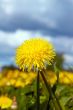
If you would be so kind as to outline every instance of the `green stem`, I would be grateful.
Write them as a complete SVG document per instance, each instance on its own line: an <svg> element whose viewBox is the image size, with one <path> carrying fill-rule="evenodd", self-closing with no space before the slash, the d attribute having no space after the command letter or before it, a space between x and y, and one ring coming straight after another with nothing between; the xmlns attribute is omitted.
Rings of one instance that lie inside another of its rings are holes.
<svg viewBox="0 0 73 110"><path fill-rule="evenodd" d="M59 72L55 73L57 74L57 83L59 83Z"/></svg>
<svg viewBox="0 0 73 110"><path fill-rule="evenodd" d="M40 71L40 73L43 79L47 89L53 101L53 103L55 107L56 110L62 110L62 108L59 102L59 101L56 96L52 91L50 84L48 84L46 79L42 71Z"/></svg>
<svg viewBox="0 0 73 110"><path fill-rule="evenodd" d="M39 82L40 84L39 79L39 72L38 70L37 79L37 110L40 110L40 98L39 87L40 86Z"/></svg>

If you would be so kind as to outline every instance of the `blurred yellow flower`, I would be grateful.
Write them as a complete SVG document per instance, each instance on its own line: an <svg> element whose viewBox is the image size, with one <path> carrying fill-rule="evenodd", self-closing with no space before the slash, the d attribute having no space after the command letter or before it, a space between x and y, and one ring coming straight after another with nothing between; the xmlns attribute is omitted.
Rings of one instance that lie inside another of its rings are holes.
<svg viewBox="0 0 73 110"><path fill-rule="evenodd" d="M51 65L55 56L55 52L53 47L51 43L48 42L48 41L41 38L32 38L34 39L27 40L20 46L17 48L16 53L16 62L19 67L21 68L19 69L23 69L23 72L26 67L29 71L30 70L33 68L43 69L44 68L45 69L46 68L46 64L49 65Z"/></svg>
<svg viewBox="0 0 73 110"><path fill-rule="evenodd" d="M22 80L18 79L15 84L14 86L18 88L19 87L24 87L25 85L25 84Z"/></svg>
<svg viewBox="0 0 73 110"><path fill-rule="evenodd" d="M25 85L28 85L32 83L33 82L29 79L25 81Z"/></svg>
<svg viewBox="0 0 73 110"><path fill-rule="evenodd" d="M6 75L6 76L8 79L12 78L13 74L13 71L9 70L7 74Z"/></svg>
<svg viewBox="0 0 73 110"><path fill-rule="evenodd" d="M1 96L0 99L0 105L1 109L6 109L10 107L11 107L12 103L12 100L9 98L5 96Z"/></svg>
<svg viewBox="0 0 73 110"><path fill-rule="evenodd" d="M24 78L22 79L27 79L28 77L29 76L25 73L21 72L19 75L19 77Z"/></svg>
<svg viewBox="0 0 73 110"><path fill-rule="evenodd" d="M60 73L59 78L59 82L65 84L73 84L73 73L68 72L64 71L63 71L61 72Z"/></svg>
<svg viewBox="0 0 73 110"><path fill-rule="evenodd" d="M50 71L46 71L45 77L46 77L48 83L51 83L49 84L54 85L56 83L57 79L56 74L54 72Z"/></svg>
<svg viewBox="0 0 73 110"><path fill-rule="evenodd" d="M35 72L31 72L29 73L30 77L35 78L36 77L36 73Z"/></svg>
<svg viewBox="0 0 73 110"><path fill-rule="evenodd" d="M14 70L13 77L13 78L17 78L19 75L19 71L17 69L15 72Z"/></svg>
<svg viewBox="0 0 73 110"><path fill-rule="evenodd" d="M65 71L61 71L59 74L59 83L64 84L73 84L73 73ZM46 78L48 82L52 85L54 85L56 83L57 79L56 73L55 75L54 72L50 71L47 71L46 74Z"/></svg>
<svg viewBox="0 0 73 110"><path fill-rule="evenodd" d="M6 77L2 77L0 80L0 86L5 86L7 82L8 81Z"/></svg>
<svg viewBox="0 0 73 110"><path fill-rule="evenodd" d="M10 85L15 85L16 81L15 79L11 79L10 81Z"/></svg>
<svg viewBox="0 0 73 110"><path fill-rule="evenodd" d="M2 77L2 73L0 73L0 80Z"/></svg>
<svg viewBox="0 0 73 110"><path fill-rule="evenodd" d="M36 79L37 75L36 72L30 72L26 73L28 72L24 72L17 70L10 70L5 74L1 74L0 83L0 87L10 86L17 87L25 87L25 86L30 84L34 82L33 81ZM65 71L61 71L59 74L59 83L66 84L71 84L69 85L73 84L73 72ZM49 83L52 85L54 85L56 83L57 79L56 74L54 72L50 71L46 71L46 74L45 75L48 82Z"/></svg>

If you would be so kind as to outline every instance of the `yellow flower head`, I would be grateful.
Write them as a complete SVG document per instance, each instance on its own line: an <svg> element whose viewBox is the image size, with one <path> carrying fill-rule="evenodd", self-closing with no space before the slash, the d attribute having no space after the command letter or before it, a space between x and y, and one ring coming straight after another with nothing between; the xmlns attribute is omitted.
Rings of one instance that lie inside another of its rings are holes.
<svg viewBox="0 0 73 110"><path fill-rule="evenodd" d="M0 99L0 105L1 109L6 109L10 107L11 107L12 103L12 100L9 98L5 96L1 96Z"/></svg>
<svg viewBox="0 0 73 110"><path fill-rule="evenodd" d="M19 67L24 70L26 68L29 70L33 69L31 68L43 69L44 68L45 70L46 66L47 65L51 65L55 56L55 52L51 43L48 42L48 41L41 38L33 38L29 40L26 40L22 45L17 48L16 53L16 62Z"/></svg>

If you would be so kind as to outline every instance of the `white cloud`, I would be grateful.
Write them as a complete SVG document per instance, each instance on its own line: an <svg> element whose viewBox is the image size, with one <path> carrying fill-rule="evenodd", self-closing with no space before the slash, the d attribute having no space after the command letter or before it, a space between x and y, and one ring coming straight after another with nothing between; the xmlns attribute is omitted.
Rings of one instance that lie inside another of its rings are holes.
<svg viewBox="0 0 73 110"><path fill-rule="evenodd" d="M73 63L73 55L67 54L65 54L64 57L66 63Z"/></svg>
<svg viewBox="0 0 73 110"><path fill-rule="evenodd" d="M67 68L72 68L73 70L73 55L69 54L64 54L64 68L69 69Z"/></svg>
<svg viewBox="0 0 73 110"><path fill-rule="evenodd" d="M50 41L51 41L51 37L50 36L46 36L45 34L45 36L41 34L42 33L35 31L37 32L31 31L17 30L19 31L17 31L13 33L9 32L11 33L9 33L6 32L0 31L0 43L9 45L10 46L15 47L21 44L23 41L33 37L44 37Z"/></svg>
<svg viewBox="0 0 73 110"><path fill-rule="evenodd" d="M2 7L4 12L8 15L11 15L13 12L13 6L7 5L3 5Z"/></svg>
<svg viewBox="0 0 73 110"><path fill-rule="evenodd" d="M12 0L1 0L0 2L0 6L2 9L4 13L3 14L5 13L6 14L9 16L13 13L14 8L14 4L13 4Z"/></svg>
<svg viewBox="0 0 73 110"><path fill-rule="evenodd" d="M52 41L54 45L58 52L59 51L60 52L73 54L73 37L65 36L60 36L56 37L53 37Z"/></svg>

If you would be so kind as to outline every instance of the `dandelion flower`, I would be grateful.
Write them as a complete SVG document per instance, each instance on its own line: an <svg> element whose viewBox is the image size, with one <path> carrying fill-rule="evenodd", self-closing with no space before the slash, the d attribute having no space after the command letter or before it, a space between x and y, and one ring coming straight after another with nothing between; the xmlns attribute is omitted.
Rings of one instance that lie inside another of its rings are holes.
<svg viewBox="0 0 73 110"><path fill-rule="evenodd" d="M11 107L12 103L12 100L6 96L1 96L0 99L0 105L1 109L7 109L7 108Z"/></svg>
<svg viewBox="0 0 73 110"><path fill-rule="evenodd" d="M24 72L25 68L28 68L26 69L31 70L33 68L41 70L46 68L46 65L51 65L55 56L55 52L52 44L46 40L45 40L41 38L34 38L24 41L24 43L20 46L17 48L16 53L16 61L17 65L21 68L19 69L23 69Z"/></svg>

